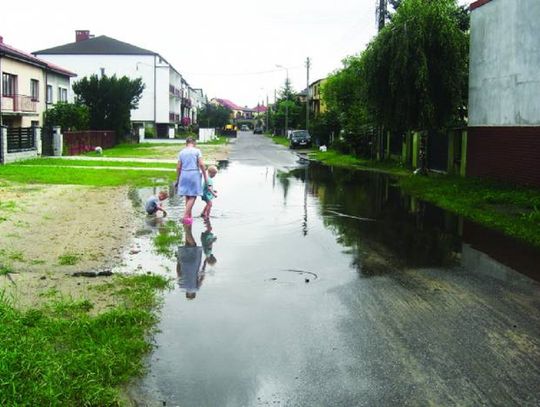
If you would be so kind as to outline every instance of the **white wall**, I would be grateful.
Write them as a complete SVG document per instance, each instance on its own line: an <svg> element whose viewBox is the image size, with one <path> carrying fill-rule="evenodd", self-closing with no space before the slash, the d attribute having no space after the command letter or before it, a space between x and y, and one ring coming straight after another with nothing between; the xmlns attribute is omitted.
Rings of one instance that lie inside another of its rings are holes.
<svg viewBox="0 0 540 407"><path fill-rule="evenodd" d="M99 76L101 72L101 68L105 68L105 74L108 76L115 74L120 77L125 75L131 79L142 78L145 87L138 109L131 111L131 121L154 121L154 56L150 55L59 55L39 54L38 57L58 65L79 75L71 81L75 82L87 76L95 74ZM73 96L71 87L68 93L68 100L72 100ZM168 85L167 83L166 91L168 96Z"/></svg>
<svg viewBox="0 0 540 407"><path fill-rule="evenodd" d="M58 93L58 88L60 87L68 89L68 102L72 103L74 101L73 92L71 91L71 87L70 78L68 77L57 74L51 72L47 72L47 85L51 85L53 90L53 95L52 104L56 104L59 100ZM44 97L46 99L46 89ZM76 77L72 79L77 79Z"/></svg>
<svg viewBox="0 0 540 407"><path fill-rule="evenodd" d="M469 84L469 126L540 126L540 0L493 0L472 11L471 22L470 73Z"/></svg>
<svg viewBox="0 0 540 407"><path fill-rule="evenodd" d="M156 94L156 123L169 123L169 110L170 106L169 89L169 82L170 76L169 69L170 69L168 65L162 63L156 66L156 88L158 91Z"/></svg>

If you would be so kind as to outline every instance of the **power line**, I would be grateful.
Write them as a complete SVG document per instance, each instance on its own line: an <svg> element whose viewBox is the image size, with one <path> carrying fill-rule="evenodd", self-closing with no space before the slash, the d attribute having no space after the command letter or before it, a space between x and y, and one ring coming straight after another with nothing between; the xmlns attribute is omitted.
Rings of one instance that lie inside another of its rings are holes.
<svg viewBox="0 0 540 407"><path fill-rule="evenodd" d="M281 71L278 69L272 69L274 70L260 71L253 72L233 73L223 73L225 72L219 73L218 72L212 73L203 73L187 72L184 74L188 75L209 76L240 76L257 75L261 75L279 72ZM293 70L303 68L302 66L295 66L288 69Z"/></svg>

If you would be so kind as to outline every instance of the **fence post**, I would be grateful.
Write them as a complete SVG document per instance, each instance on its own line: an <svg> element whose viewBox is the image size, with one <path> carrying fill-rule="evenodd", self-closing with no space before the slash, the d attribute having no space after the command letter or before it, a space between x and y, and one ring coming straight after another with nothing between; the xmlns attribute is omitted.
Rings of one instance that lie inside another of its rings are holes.
<svg viewBox="0 0 540 407"><path fill-rule="evenodd" d="M53 155L56 156L62 156L63 148L63 135L61 132L61 127L59 126L54 126L53 129Z"/></svg>
<svg viewBox="0 0 540 407"><path fill-rule="evenodd" d="M1 164L5 163L6 159L7 149L7 127L0 125L0 164Z"/></svg>
<svg viewBox="0 0 540 407"><path fill-rule="evenodd" d="M37 155L40 156L42 155L42 140L41 135L42 129L39 127L34 127L34 139L35 147L37 151Z"/></svg>

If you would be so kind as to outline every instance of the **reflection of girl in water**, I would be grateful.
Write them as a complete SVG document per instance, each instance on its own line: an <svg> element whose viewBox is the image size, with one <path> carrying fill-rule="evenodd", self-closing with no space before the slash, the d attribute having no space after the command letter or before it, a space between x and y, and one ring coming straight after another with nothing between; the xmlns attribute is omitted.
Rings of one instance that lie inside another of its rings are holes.
<svg viewBox="0 0 540 407"><path fill-rule="evenodd" d="M202 269L204 271L207 265L213 266L217 261L215 257L212 252L213 248L213 243L218 239L212 232L212 227L209 219L205 220L206 229L201 235L201 240L202 246L205 256L205 258Z"/></svg>
<svg viewBox="0 0 540 407"><path fill-rule="evenodd" d="M178 283L181 288L185 289L187 299L194 299L204 279L204 270L201 270L201 264L203 249L202 247L198 246L193 237L191 225L184 225L185 237L185 245L178 248L177 267Z"/></svg>

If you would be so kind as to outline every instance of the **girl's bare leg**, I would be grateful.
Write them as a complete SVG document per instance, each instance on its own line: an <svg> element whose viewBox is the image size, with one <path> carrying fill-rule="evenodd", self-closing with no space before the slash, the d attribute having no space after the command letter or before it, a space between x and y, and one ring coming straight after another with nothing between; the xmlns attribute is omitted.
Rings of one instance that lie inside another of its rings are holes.
<svg viewBox="0 0 540 407"><path fill-rule="evenodd" d="M192 218L192 209L194 205L196 198L197 197L186 197L186 203L184 215L184 218Z"/></svg>

